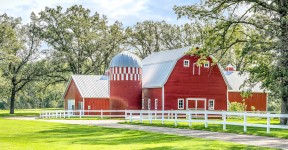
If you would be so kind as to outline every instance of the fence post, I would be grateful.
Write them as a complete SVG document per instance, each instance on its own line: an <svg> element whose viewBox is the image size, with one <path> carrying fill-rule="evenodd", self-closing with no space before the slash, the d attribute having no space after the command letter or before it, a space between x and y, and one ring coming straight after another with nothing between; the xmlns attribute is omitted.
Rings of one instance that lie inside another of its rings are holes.
<svg viewBox="0 0 288 150"><path fill-rule="evenodd" d="M268 112L267 115L267 133L270 133L270 112Z"/></svg>
<svg viewBox="0 0 288 150"><path fill-rule="evenodd" d="M177 112L175 112L175 117L174 121L175 123L175 127L177 127Z"/></svg>
<svg viewBox="0 0 288 150"><path fill-rule="evenodd" d="M224 111L222 112L223 126L223 130L226 130L226 111Z"/></svg>
<svg viewBox="0 0 288 150"><path fill-rule="evenodd" d="M193 126L192 125L192 115L189 109L188 113L189 113L188 117L189 115L189 127Z"/></svg>
<svg viewBox="0 0 288 150"><path fill-rule="evenodd" d="M163 126L164 122L164 111L162 109L162 122L161 120Z"/></svg>
<svg viewBox="0 0 288 150"><path fill-rule="evenodd" d="M72 111L68 110L68 118L70 118L70 112Z"/></svg>
<svg viewBox="0 0 288 150"><path fill-rule="evenodd" d="M209 127L208 126L208 116L206 110L204 115L205 119L205 128Z"/></svg>
<svg viewBox="0 0 288 150"><path fill-rule="evenodd" d="M244 133L248 132L247 131L247 115L246 117L247 113L245 110L244 115Z"/></svg>
<svg viewBox="0 0 288 150"><path fill-rule="evenodd" d="M130 112L130 123L132 123L132 112Z"/></svg>
<svg viewBox="0 0 288 150"><path fill-rule="evenodd" d="M79 117L82 118L81 114L82 116L81 111L82 110L79 110Z"/></svg>
<svg viewBox="0 0 288 150"><path fill-rule="evenodd" d="M124 113L125 111L125 121L127 118L127 110L125 109Z"/></svg>
<svg viewBox="0 0 288 150"><path fill-rule="evenodd" d="M143 121L143 114L141 109L140 111L140 123L144 122Z"/></svg>
<svg viewBox="0 0 288 150"><path fill-rule="evenodd" d="M65 119L66 111L65 109L63 113L64 117Z"/></svg>
<svg viewBox="0 0 288 150"><path fill-rule="evenodd" d="M103 118L103 110L101 108L100 112L102 113L100 115L102 116L100 116L102 120Z"/></svg>
<svg viewBox="0 0 288 150"><path fill-rule="evenodd" d="M149 118L150 120L149 121L151 125L152 122L153 112L150 112L149 114Z"/></svg>

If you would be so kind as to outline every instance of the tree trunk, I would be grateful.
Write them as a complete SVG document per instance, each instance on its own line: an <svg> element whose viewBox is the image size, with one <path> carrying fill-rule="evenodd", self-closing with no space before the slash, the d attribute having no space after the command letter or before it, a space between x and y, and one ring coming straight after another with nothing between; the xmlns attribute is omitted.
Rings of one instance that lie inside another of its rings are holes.
<svg viewBox="0 0 288 150"><path fill-rule="evenodd" d="M15 87L13 87L11 93L10 106L10 114L14 114L14 109L15 99L16 91Z"/></svg>

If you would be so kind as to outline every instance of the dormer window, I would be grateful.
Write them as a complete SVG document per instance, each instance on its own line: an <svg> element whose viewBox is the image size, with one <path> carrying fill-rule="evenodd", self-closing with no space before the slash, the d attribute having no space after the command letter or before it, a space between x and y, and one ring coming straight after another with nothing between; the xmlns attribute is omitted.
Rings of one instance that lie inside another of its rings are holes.
<svg viewBox="0 0 288 150"><path fill-rule="evenodd" d="M190 60L184 60L184 67L189 67L189 63L190 65L189 61Z"/></svg>
<svg viewBox="0 0 288 150"><path fill-rule="evenodd" d="M209 68L210 64L208 60L205 64L204 62L204 68Z"/></svg>

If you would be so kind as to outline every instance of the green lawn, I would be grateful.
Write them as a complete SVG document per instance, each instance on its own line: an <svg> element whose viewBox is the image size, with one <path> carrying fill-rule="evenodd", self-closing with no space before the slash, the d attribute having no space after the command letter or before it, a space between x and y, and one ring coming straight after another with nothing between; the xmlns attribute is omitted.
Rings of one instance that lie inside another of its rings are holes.
<svg viewBox="0 0 288 150"><path fill-rule="evenodd" d="M223 126L220 124L214 124L210 123L208 124L208 128L205 128L204 123L192 123L192 128L191 126L190 128L188 123L181 123L179 122L176 127L175 126L174 122L170 121L165 121L163 126L161 122L162 121L152 121L152 124L149 123L149 121L143 121L143 123L142 124L138 121L133 121L132 124L151 126L169 127L172 128L183 128L188 129L199 130L203 130L217 132L225 132L241 134L257 135L261 136L265 136L281 138L288 139L288 130L286 129L270 129L270 133L268 135L266 132L266 128L251 127L247 127L247 131L245 134L243 131L243 126L228 125L226 126L226 130L223 130ZM266 124L266 119L259 119L261 120L255 119L249 119L248 122L249 123ZM244 121L240 119L228 119L227 121L233 122L237 122L241 123ZM272 121L271 119L271 124L279 124L279 120L277 119L273 119ZM130 124L129 120L125 123Z"/></svg>
<svg viewBox="0 0 288 150"><path fill-rule="evenodd" d="M229 142L215 141L204 139L192 138L180 136L154 133L120 129L103 128L94 126L74 125L55 123L50 123L39 121L12 120L8 119L0 118L0 150L27 149L39 149L43 150L47 149L51 150L52 149L108 149L143 149L147 150L158 149L234 149L262 149L264 148L242 145Z"/></svg>

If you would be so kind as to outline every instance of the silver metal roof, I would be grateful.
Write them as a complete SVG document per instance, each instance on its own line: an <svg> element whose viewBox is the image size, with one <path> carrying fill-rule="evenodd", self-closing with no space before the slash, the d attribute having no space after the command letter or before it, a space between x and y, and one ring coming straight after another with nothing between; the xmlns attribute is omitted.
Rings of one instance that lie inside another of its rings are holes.
<svg viewBox="0 0 288 150"><path fill-rule="evenodd" d="M184 47L186 48L182 48L171 50L169 50L158 52L153 53L146 57L143 61L143 77L142 82L143 88L150 88L161 87L165 84L173 69L178 60L179 59L184 56L187 51L191 49L191 47Z"/></svg>
<svg viewBox="0 0 288 150"><path fill-rule="evenodd" d="M72 79L75 83L80 93L83 98L109 98L109 92L108 83L109 81L104 79L103 81L103 75L72 75Z"/></svg>
<svg viewBox="0 0 288 150"><path fill-rule="evenodd" d="M113 57L110 63L110 67L135 67L142 68L142 63L140 58L136 55L132 53L127 51L124 51L120 53Z"/></svg>
<svg viewBox="0 0 288 150"><path fill-rule="evenodd" d="M263 92L266 90L262 89L261 88L262 83L257 83L255 86L249 85L242 87L241 86L245 81L246 80L249 78L249 74L247 73L242 74L240 75L239 71L224 71L224 73L226 80L231 88L230 91L245 91L251 89L251 92ZM266 92L268 92L267 90Z"/></svg>

